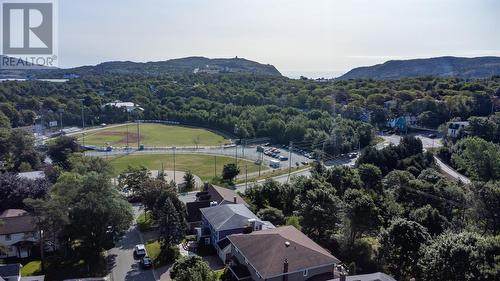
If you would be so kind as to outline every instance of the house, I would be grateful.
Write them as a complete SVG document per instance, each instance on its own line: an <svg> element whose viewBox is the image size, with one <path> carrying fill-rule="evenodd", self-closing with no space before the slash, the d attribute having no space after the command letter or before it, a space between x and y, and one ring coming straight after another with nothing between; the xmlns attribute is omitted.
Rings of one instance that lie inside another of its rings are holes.
<svg viewBox="0 0 500 281"><path fill-rule="evenodd" d="M469 122L467 121L462 121L460 122L449 122L448 125L447 135L452 138L456 138L460 137L463 133L465 133L466 128L469 126Z"/></svg>
<svg viewBox="0 0 500 281"><path fill-rule="evenodd" d="M106 103L103 107L109 106L112 107L120 108L124 108L128 111L126 112L131 112L137 110L143 111L144 109L142 108L138 105L134 103L130 102L123 102L116 100L116 101L108 103Z"/></svg>
<svg viewBox="0 0 500 281"><path fill-rule="evenodd" d="M44 276L37 276L21 277L21 269L22 265L20 264L0 264L0 281L44 281Z"/></svg>
<svg viewBox="0 0 500 281"><path fill-rule="evenodd" d="M229 268L233 275L233 280L252 280L256 281L263 280L280 281L284 280L295 281L303 281L308 280L323 281L330 280L335 277L334 273L336 266L341 262L325 249L320 246L294 227L292 226L286 226L277 228L253 232L248 234L240 234L227 236L231 246L230 260L231 260Z"/></svg>
<svg viewBox="0 0 500 281"><path fill-rule="evenodd" d="M0 214L0 221L3 221L0 225L0 244L5 245L8 251L4 252L0 252L0 258L10 257L25 258L31 256L31 249L38 241L38 233L32 217L29 213L24 210L18 209L8 209Z"/></svg>
<svg viewBox="0 0 500 281"><path fill-rule="evenodd" d="M186 203L187 217L188 227L191 229L201 224L201 214L200 209L208 207L229 204L243 204L248 207L248 204L233 190L217 186L211 184L205 183L204 187L204 191L196 193L195 201Z"/></svg>
<svg viewBox="0 0 500 281"><path fill-rule="evenodd" d="M264 229L275 228L270 222L262 221L243 204L224 204L222 205L214 206L200 209L202 218L202 226L195 229L197 234L197 239L201 245L208 246L212 246L217 252L222 261L225 262L227 254L229 250L227 248L228 244L218 244L219 241L232 234L247 233Z"/></svg>
<svg viewBox="0 0 500 281"><path fill-rule="evenodd" d="M332 279L331 281L397 281L389 275L379 272L376 273L359 275L348 276L344 276L339 278Z"/></svg>

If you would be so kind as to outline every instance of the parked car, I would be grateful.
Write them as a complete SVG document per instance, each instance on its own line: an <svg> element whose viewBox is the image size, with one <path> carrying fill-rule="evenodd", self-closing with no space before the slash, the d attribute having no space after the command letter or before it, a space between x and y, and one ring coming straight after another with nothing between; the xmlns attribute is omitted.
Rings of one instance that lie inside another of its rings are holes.
<svg viewBox="0 0 500 281"><path fill-rule="evenodd" d="M145 256L141 259L140 263L142 268L145 269L150 268L152 267L152 263L151 259L147 256Z"/></svg>
<svg viewBox="0 0 500 281"><path fill-rule="evenodd" d="M353 159L357 157L357 153L355 151L354 153L350 153L349 156L350 159Z"/></svg>
<svg viewBox="0 0 500 281"><path fill-rule="evenodd" d="M284 156L279 156L279 160L281 161L285 161L288 160L288 157Z"/></svg>
<svg viewBox="0 0 500 281"><path fill-rule="evenodd" d="M142 257L146 256L146 250L144 244L137 244L134 248L134 255L137 257Z"/></svg>
<svg viewBox="0 0 500 281"><path fill-rule="evenodd" d="M432 133L428 135L429 136L427 137L432 139L437 137L437 135L433 133Z"/></svg>

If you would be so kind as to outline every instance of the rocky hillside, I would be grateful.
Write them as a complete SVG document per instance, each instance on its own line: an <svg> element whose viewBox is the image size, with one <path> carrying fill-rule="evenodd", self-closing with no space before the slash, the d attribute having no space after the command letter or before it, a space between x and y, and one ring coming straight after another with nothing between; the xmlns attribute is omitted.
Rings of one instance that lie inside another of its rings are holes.
<svg viewBox="0 0 500 281"><path fill-rule="evenodd" d="M69 75L94 75L117 74L129 74L152 75L187 73L209 74L226 73L247 73L261 75L281 76L281 74L274 66L267 64L263 64L245 59L240 58L224 59L211 59L203 57L189 57L185 58L175 59L164 61L142 63L126 61L118 61L106 62L93 66L87 66L65 69L42 70L20 71L12 71L0 70L0 77L9 77L7 76L22 78L30 77L43 78L62 78Z"/></svg>
<svg viewBox="0 0 500 281"><path fill-rule="evenodd" d="M424 76L447 77L456 77L468 79L472 79L487 78L496 75L500 75L500 57L483 57L471 58L449 57L441 57L425 59L399 60L393 60L380 64L372 66L355 68L338 78L339 80L356 79L373 79L377 80L398 79L408 77L420 77Z"/></svg>

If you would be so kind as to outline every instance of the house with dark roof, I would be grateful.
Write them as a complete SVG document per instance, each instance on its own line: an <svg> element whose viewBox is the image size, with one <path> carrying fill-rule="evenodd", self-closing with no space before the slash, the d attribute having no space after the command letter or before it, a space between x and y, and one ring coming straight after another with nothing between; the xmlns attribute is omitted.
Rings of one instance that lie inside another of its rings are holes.
<svg viewBox="0 0 500 281"><path fill-rule="evenodd" d="M257 281L261 280L280 281L284 280L295 281L304 281L308 280L323 281L334 279L334 272L336 267L340 262L336 257L313 241L304 234L292 226L286 226L277 228L253 232L248 234L241 234L231 235L227 237L231 247L230 256L231 261L229 268L233 275L233 280L252 280Z"/></svg>
<svg viewBox="0 0 500 281"><path fill-rule="evenodd" d="M226 204L200 209L202 218L202 223L201 227L196 228L197 239L201 245L210 246L214 247L222 261L225 262L228 251L228 244L217 244L230 234L247 233L264 229L275 228L270 222L262 221L243 204Z"/></svg>
<svg viewBox="0 0 500 281"><path fill-rule="evenodd" d="M189 228L192 229L197 226L201 225L201 214L200 209L205 208L212 206L224 205L229 204L243 204L248 207L248 204L233 190L217 186L205 182L204 191L197 193L195 201L186 203L187 216L187 220Z"/></svg>
<svg viewBox="0 0 500 281"><path fill-rule="evenodd" d="M19 209L8 209L0 214L0 221L2 222L0 225L0 244L5 245L8 251L2 252L0 250L0 258L11 257L25 258L30 256L32 246L38 242L38 233L32 216L27 211Z"/></svg>

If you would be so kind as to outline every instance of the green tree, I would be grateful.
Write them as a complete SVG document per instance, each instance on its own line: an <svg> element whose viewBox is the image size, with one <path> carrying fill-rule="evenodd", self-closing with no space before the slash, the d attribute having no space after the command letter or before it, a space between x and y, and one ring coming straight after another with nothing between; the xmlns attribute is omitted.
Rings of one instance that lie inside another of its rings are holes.
<svg viewBox="0 0 500 281"><path fill-rule="evenodd" d="M174 264L170 272L170 277L175 281L217 281L215 275L208 265L201 257L197 256L191 256L187 257L183 257L177 260Z"/></svg>
<svg viewBox="0 0 500 281"><path fill-rule="evenodd" d="M358 172L361 180L364 184L365 188L376 191L377 192L381 192L381 187L382 173L380 169L376 166L372 164L363 164L358 167Z"/></svg>
<svg viewBox="0 0 500 281"><path fill-rule="evenodd" d="M67 136L61 136L55 140L55 142L48 145L48 149L47 154L53 161L61 166L66 170L70 170L68 159L71 154L79 151L79 146L76 140L76 138Z"/></svg>
<svg viewBox="0 0 500 281"><path fill-rule="evenodd" d="M153 209L153 214L158 224L159 234L162 244L162 249L166 250L175 245L181 242L185 235L186 227L186 212L185 205L178 198L176 193L171 190L162 190Z"/></svg>
<svg viewBox="0 0 500 281"><path fill-rule="evenodd" d="M394 276L396 280L407 280L413 277L417 277L419 269L418 270L417 263L420 258L420 248L430 241L430 236L425 228L416 222L410 221L403 219L395 219L389 227L381 233L379 256L381 261L387 272Z"/></svg>
<svg viewBox="0 0 500 281"><path fill-rule="evenodd" d="M188 170L184 175L183 180L184 178L185 187L186 191L190 191L195 189L195 180L194 176L190 170Z"/></svg>
<svg viewBox="0 0 500 281"><path fill-rule="evenodd" d="M69 210L68 215L69 219L68 234L72 241L80 240L80 252L86 258L87 262L91 263L95 261L102 251L115 237L119 237L128 229L132 222L132 210L131 206L118 192L111 184L110 179L105 176L91 172L84 175L79 175L75 173L65 173L60 176L52 191L54 196L59 199L63 207Z"/></svg>
<svg viewBox="0 0 500 281"><path fill-rule="evenodd" d="M360 238L365 234L375 231L380 225L382 221L382 217L380 216L380 212L373 199L369 194L362 190L352 189L348 189L345 193L343 199L345 206L345 212L348 222L350 231L349 240L349 244L353 244L356 239Z"/></svg>
<svg viewBox="0 0 500 281"><path fill-rule="evenodd" d="M452 148L455 152L452 156L452 161L455 166L462 171L465 171L466 175L476 180L486 181L491 180L500 179L500 146L476 137L471 137L461 140Z"/></svg>
<svg viewBox="0 0 500 281"><path fill-rule="evenodd" d="M151 178L151 174L149 170L144 166L136 167L128 166L127 170L121 173L118 178L119 184L120 189L126 189L131 191L135 194L142 195L144 190L144 183Z"/></svg>
<svg viewBox="0 0 500 281"><path fill-rule="evenodd" d="M229 163L224 165L223 170L222 176L224 180L227 180L232 182L240 172L239 166L238 168L237 165L233 163Z"/></svg>
<svg viewBox="0 0 500 281"><path fill-rule="evenodd" d="M500 182L496 181L492 182L484 183L479 182L475 183L473 188L474 208L473 207L476 222L483 231L485 233L490 233L494 235L500 234Z"/></svg>
<svg viewBox="0 0 500 281"><path fill-rule="evenodd" d="M409 217L423 226L428 230L429 234L434 235L438 235L445 231L446 229L450 227L450 224L446 218L440 214L438 210L434 208L430 205L425 205L425 206L417 209L411 212Z"/></svg>
<svg viewBox="0 0 500 281"><path fill-rule="evenodd" d="M304 195L299 197L299 201L297 202L298 212L301 218L301 225L304 233L317 241L323 240L337 228L337 226L340 222L340 217L341 201L336 195L333 188L319 187L315 189L307 191Z"/></svg>
<svg viewBox="0 0 500 281"><path fill-rule="evenodd" d="M263 220L268 221L275 225L283 225L285 220L285 218L282 211L278 209L272 207L268 207L268 208L261 209L257 214L257 216Z"/></svg>
<svg viewBox="0 0 500 281"><path fill-rule="evenodd" d="M474 233L461 233L457 234L451 233L445 233L432 241L432 243L422 249L422 257L419 262L419 266L423 280L462 281L478 281L497 280L500 276L500 268L498 262L500 247L500 237L483 237Z"/></svg>

